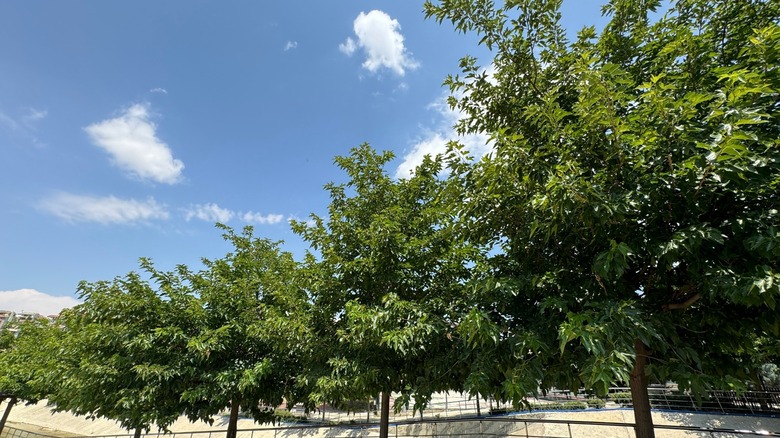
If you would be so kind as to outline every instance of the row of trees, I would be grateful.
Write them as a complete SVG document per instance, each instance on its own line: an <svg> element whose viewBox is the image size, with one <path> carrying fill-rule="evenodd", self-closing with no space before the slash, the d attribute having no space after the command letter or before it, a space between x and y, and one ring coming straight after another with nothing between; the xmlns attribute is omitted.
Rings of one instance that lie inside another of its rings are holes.
<svg viewBox="0 0 780 438"><path fill-rule="evenodd" d="M79 288L83 304L62 313L56 324L36 322L25 325L13 346L0 357L0 389L29 401L47 399L54 409L80 415L118 420L124 427L139 434L153 425L165 429L183 414L193 421L201 420L211 423L213 417L227 407L231 412L228 436L234 436L240 406L259 420L268 420L271 414L261 409L263 404L277 407L285 397L294 403L298 392L296 381L303 356L302 349L310 346L307 308L311 307L303 288L295 277L300 271L291 255L280 250L278 244L253 237L249 228L241 235L223 227L235 251L218 260L203 260L205 268L196 273L181 265L173 272L158 271L149 260L141 260L141 267L151 282L133 272L109 282L82 283Z"/></svg>
<svg viewBox="0 0 780 438"><path fill-rule="evenodd" d="M780 273L780 3L767 0L678 0L656 19L660 1L612 0L602 9L612 19L600 33L586 27L569 43L559 24L559 0L517 0L498 5L489 0L443 0L424 4L426 15L464 32L477 32L493 55L491 76L471 56L461 60L462 73L445 80L452 92L451 105L465 116L457 126L461 133L490 133L494 152L476 162L454 141L447 156L427 159L409 179L395 180L385 171L393 156L363 145L335 161L348 175L348 183L326 185L331 201L327 216L292 224L312 249L305 259L297 262L276 243L222 227L235 251L195 272L182 265L173 272L160 272L146 259L141 263L151 282L133 273L113 281L80 285L85 303L62 317L60 329L37 328L36 341L20 342L0 357L0 389L31 400L46 398L59 410L117 419L128 428L166 427L181 414L205 422L222 409L231 409L229 436L235 436L235 420L241 406L259 420L267 418L261 406L300 401L307 405L400 392L399 402L422 408L435 390L459 390L521 405L527 396L552 388L590 388L603 395L612 383L630 383L639 438L654 436L646 389L649 381L673 381L697 394L712 386L738 388L757 380L760 365L778 360Z"/></svg>

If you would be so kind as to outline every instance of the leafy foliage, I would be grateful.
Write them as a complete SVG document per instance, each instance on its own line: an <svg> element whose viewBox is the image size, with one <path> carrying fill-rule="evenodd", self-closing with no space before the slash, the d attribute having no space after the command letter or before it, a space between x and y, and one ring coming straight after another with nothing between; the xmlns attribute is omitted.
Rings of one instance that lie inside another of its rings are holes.
<svg viewBox="0 0 780 438"><path fill-rule="evenodd" d="M14 342L16 338L13 332L12 332L6 328L2 328L4 329L0 329L0 352L4 351L10 348Z"/></svg>
<svg viewBox="0 0 780 438"><path fill-rule="evenodd" d="M13 395L28 402L36 402L45 398L57 384L59 378L58 371L58 360L61 351L60 342L63 334L60 329L49 324L48 320L33 320L19 324L19 334L10 344L7 350L0 352L0 392Z"/></svg>
<svg viewBox="0 0 780 438"><path fill-rule="evenodd" d="M278 244L265 239L253 239L251 227L245 228L244 234L237 234L227 227L220 226L225 232L225 238L233 244L235 251L218 260L204 260L205 270L196 274L180 268L180 274L188 286L182 299L197 303L188 322L194 333L188 337L185 346L189 361L183 368L190 383L181 396L187 404L186 414L197 419L209 418L229 406L240 405L258 421L273 421L273 411L263 407L280 405L284 399L293 404L302 399L302 387L296 379L309 346L308 302L306 292L299 285L297 264L290 253L282 252Z"/></svg>
<svg viewBox="0 0 780 438"><path fill-rule="evenodd" d="M605 407L606 406L606 402L602 399L598 398L587 398L585 402L589 408L601 409Z"/></svg>
<svg viewBox="0 0 780 438"><path fill-rule="evenodd" d="M483 284L484 308L472 316L479 325L462 326L465 338L482 339L488 358L469 376L469 384L501 387L493 397L517 401L529 394L552 386L575 389L583 384L603 395L611 383L627 381L639 355L649 355L648 378L660 381L672 380L699 394L709 385L740 386L751 379L756 336L778 337L780 325L776 305L780 294L777 243L780 203L780 68L780 4L772 1L678 0L663 12L658 1L612 0L602 9L612 20L599 34L592 26L581 29L576 40L569 43L559 23L559 0L488 1L443 0L425 3L426 14L440 22L449 21L461 32L477 32L493 55L490 75L470 56L461 60L462 73L444 81L454 94L449 103L466 116L456 127L462 133L489 133L493 140L494 152L475 165L459 160L462 153L456 145L450 158L454 171L452 183L464 191L460 212L464 232L475 242L501 246L492 259L493 279Z"/></svg>
<svg viewBox="0 0 780 438"><path fill-rule="evenodd" d="M302 222L294 223L294 230L306 240L317 253L308 257L309 268L312 272L316 329L326 344L321 344L324 368L311 371L317 378L315 398L336 402L342 399L366 399L380 392L399 391L403 394L396 402L396 409L415 398L415 410L424 407L432 392L459 386L457 370L453 366L459 356L456 327L458 315L464 314L463 285L471 273L467 266L479 253L458 240L453 233L449 208L453 200L446 198L444 182L439 177L441 161L427 159L409 179L393 180L384 169L392 154L375 152L367 145L361 145L345 157L337 157L336 162L347 174L350 180L345 184L326 185L331 197L327 220L312 214L312 226Z"/></svg>
<svg viewBox="0 0 780 438"><path fill-rule="evenodd" d="M780 367L774 364L769 363L762 365L761 370L762 377L765 385L776 388L780 386Z"/></svg>
<svg viewBox="0 0 780 438"><path fill-rule="evenodd" d="M152 425L165 429L183 413L191 420L213 421L212 417L229 406L235 414L242 405L257 421L274 421L273 410L262 409L262 405L277 406L285 398L294 402L301 397L302 388L296 380L308 344L307 297L296 281L297 265L290 254L280 251L277 243L253 237L251 227L240 234L221 226L235 251L218 260L204 260L205 269L197 273L181 265L173 272L158 271L149 260L142 259L141 266L157 287L134 272L110 281L80 284L80 292L84 303L62 318L63 329L57 365L46 369L55 370L59 380L42 392L57 409L87 416L115 419L128 429L150 429ZM237 416L232 414L230 428L234 433Z"/></svg>

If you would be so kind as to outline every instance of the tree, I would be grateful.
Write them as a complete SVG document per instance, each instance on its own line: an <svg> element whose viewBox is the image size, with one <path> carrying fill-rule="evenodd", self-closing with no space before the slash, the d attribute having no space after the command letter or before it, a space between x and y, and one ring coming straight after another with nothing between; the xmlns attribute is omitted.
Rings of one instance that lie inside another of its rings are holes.
<svg viewBox="0 0 780 438"><path fill-rule="evenodd" d="M11 409L20 399L29 403L34 403L46 398L56 387L58 378L56 367L59 355L59 343L62 333L60 329L50 324L48 320L32 320L19 325L18 337L9 345L8 349L0 353L0 398L9 400L0 420L0 432L1 434Z"/></svg>
<svg viewBox="0 0 780 438"><path fill-rule="evenodd" d="M47 397L56 411L66 411L89 418L101 417L119 422L122 427L134 431L137 438L154 425L164 430L180 417L185 407L181 400L184 375L182 371L187 359L185 353L186 339L194 333L181 330L189 320L172 296L157 290L137 273L132 272L123 277L92 283L82 282L79 286L80 296L85 302L59 318L64 330L59 359L56 368L60 378L58 385ZM158 274L149 261L143 260L142 265L147 273Z"/></svg>
<svg viewBox="0 0 780 438"><path fill-rule="evenodd" d="M7 328L2 328L0 331L0 352L7 350L11 347L15 339L14 333Z"/></svg>
<svg viewBox="0 0 780 438"><path fill-rule="evenodd" d="M345 184L327 184L331 199L327 219L312 215L312 224L297 222L292 226L318 254L308 256L309 269L312 273L316 330L319 334L325 367L316 370L318 401L337 401L341 399L366 399L382 392L381 436L387 436L391 391L402 392L401 400L396 400L396 409L415 398L414 409L423 409L433 392L458 387L459 377L453 369L459 355L457 335L454 330L458 316L464 313L464 284L470 273L467 263L476 259L478 252L454 238L448 200L440 177L441 161L427 159L409 179L393 180L384 169L393 156L390 152L378 153L365 144L352 150L349 156L335 158L350 180Z"/></svg>
<svg viewBox="0 0 780 438"><path fill-rule="evenodd" d="M603 394L612 382L630 382L638 437L653 436L646 386L649 381L673 381L698 394L711 385L740 386L750 379L755 335L777 338L780 324L775 308L780 290L780 186L779 108L780 3L760 0L677 0L664 12L656 0L612 0L601 9L612 19L600 33L586 26L570 44L559 24L559 0L515 0L498 6L489 0L443 0L425 3L426 14L440 22L448 20L461 32L478 32L482 44L492 51L495 74L488 75L471 56L460 61L463 72L444 81L453 93L450 104L466 116L456 126L461 133L483 132L492 135L494 151L474 166L452 155L453 183L464 190L461 215L468 238L500 247L493 259L493 279L483 285L486 309L472 315L482 333L500 333L500 341L488 347L495 360L478 371L502 382L499 393L516 402L539 388L588 386Z"/></svg>
<svg viewBox="0 0 780 438"><path fill-rule="evenodd" d="M62 349L67 353L60 361L61 387L48 396L57 409L88 416L114 419L137 435L154 425L164 430L184 413L190 420L210 422L225 408L231 409L227 438L235 438L240 406L258 421L273 420L273 410L285 397L294 402L307 389L296 381L304 351L309 345L306 320L307 308L306 293L298 286L296 264L291 255L280 250L278 243L253 237L250 226L240 235L221 225L225 237L234 247L235 251L218 260L204 259L205 269L195 272L182 265L171 272L159 271L149 260L141 259L141 268L155 285L133 272L109 282L81 283L80 290L84 303L63 319L66 334Z"/></svg>
<svg viewBox="0 0 780 438"><path fill-rule="evenodd" d="M273 421L273 409L285 400L290 404L306 400L308 388L305 381L298 379L311 344L308 316L310 308L307 293L300 285L298 266L291 254L280 250L279 243L252 237L252 227L246 227L242 234L236 234L230 228L220 225L225 237L234 247L234 251L215 261L204 259L206 269L197 273L181 270L183 279L192 287L189 292L200 304L196 317L190 321L196 332L187 343L187 354L193 359L185 368L188 385L181 398L188 403L186 411L191 418L208 418L229 407L230 417L227 438L236 438L237 422L240 407L249 412L256 421Z"/></svg>

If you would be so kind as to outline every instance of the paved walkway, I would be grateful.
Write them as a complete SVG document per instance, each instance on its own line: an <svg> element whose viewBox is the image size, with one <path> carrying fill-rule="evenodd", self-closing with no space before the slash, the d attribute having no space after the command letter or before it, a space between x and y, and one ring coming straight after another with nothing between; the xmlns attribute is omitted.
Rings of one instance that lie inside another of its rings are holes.
<svg viewBox="0 0 780 438"><path fill-rule="evenodd" d="M67 438L76 435L124 435L129 434L115 422L101 419L91 420L65 413L53 413L42 401L34 406L16 405L11 412L8 425L19 429L33 431L45 435ZM653 412L653 420L656 425L677 425L703 427L716 427L736 429L780 431L780 418L756 417L737 415L705 414L678 412ZM586 411L556 412L540 412L520 415L524 418L532 418L633 423L633 412L629 409L612 409L594 410L590 409ZM346 426L338 429L309 429L304 432L300 430L281 431L253 432L253 438L261 438L265 436L288 437L306 436L313 438L319 436L375 436L379 432L377 427L357 429ZM220 436L217 432L227 429L227 417L217 417L211 426L204 423L190 423L184 416L171 426L172 432L187 432L182 437L189 437L191 432L212 431L212 438ZM630 438L634 436L631 429L602 426L575 426L571 428L574 436L588 438L623 437ZM433 433L439 435L455 432L455 427L476 427L441 423L437 425L421 425L399 426L397 436ZM567 425L533 425L532 434L558 436L568 436ZM483 422L482 429L470 431L476 433L481 432L505 435L512 432L507 425ZM657 438L671 437L708 436L690 432L676 432L657 430ZM250 419L240 419L238 429L274 428L272 425L259 426ZM366 413L357 414L358 421L364 421ZM436 415L430 415L426 412L425 419L434 420Z"/></svg>

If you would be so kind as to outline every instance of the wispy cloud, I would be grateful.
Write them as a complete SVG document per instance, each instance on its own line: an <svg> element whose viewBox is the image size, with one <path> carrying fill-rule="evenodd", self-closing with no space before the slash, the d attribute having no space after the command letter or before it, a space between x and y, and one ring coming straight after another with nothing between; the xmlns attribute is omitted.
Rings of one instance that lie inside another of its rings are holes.
<svg viewBox="0 0 780 438"><path fill-rule="evenodd" d="M0 291L0 309L16 312L29 312L38 313L44 315L55 315L60 313L63 309L73 307L81 303L77 299L67 296L54 296L31 289L18 289L20 290Z"/></svg>
<svg viewBox="0 0 780 438"><path fill-rule="evenodd" d="M151 89L149 92L151 93L168 94L168 92L166 89L159 87L158 87Z"/></svg>
<svg viewBox="0 0 780 438"><path fill-rule="evenodd" d="M108 152L111 156L113 163L130 174L143 180L150 180L163 183L172 184L181 181L184 164L179 160L174 158L168 145L158 138L156 132L156 126L152 120L148 104L135 104L128 108L116 118L108 119L88 126L84 128L93 144Z"/></svg>
<svg viewBox="0 0 780 438"><path fill-rule="evenodd" d="M26 113L22 117L22 122L28 126L28 127L34 123L38 121L42 120L46 118L48 114L48 110L40 110L33 108L28 108Z"/></svg>
<svg viewBox="0 0 780 438"><path fill-rule="evenodd" d="M372 72L376 72L382 68L391 70L401 77L408 70L413 70L419 67L419 62L413 59L404 44L404 38L400 31L401 27L398 21L392 18L385 12L378 10L373 10L367 13L361 12L354 21L353 28L357 41L349 37L339 46L339 50L350 57L358 48L362 48L366 57L361 67Z"/></svg>
<svg viewBox="0 0 780 438"><path fill-rule="evenodd" d="M47 110L41 110L34 108L26 108L24 112L17 117L13 117L2 111L0 111L0 123L7 129L14 131L31 131L35 129L35 123L46 118L48 114Z"/></svg>
<svg viewBox="0 0 780 438"><path fill-rule="evenodd" d="M14 136L29 142L36 146L45 146L38 138L37 134L39 122L47 117L48 111L30 107L25 109L22 113L17 116L10 115L0 110L0 127L9 132Z"/></svg>
<svg viewBox="0 0 780 438"><path fill-rule="evenodd" d="M345 41L344 43L339 44L339 50L343 53L348 56L350 56L356 51L357 47L357 45L354 40L350 37L348 37Z"/></svg>
<svg viewBox="0 0 780 438"><path fill-rule="evenodd" d="M215 203L207 203L205 204L196 204L191 206L185 210L185 220L189 221L196 219L213 223L215 222L226 223L236 218L250 224L271 225L279 223L285 219L284 215L271 213L265 214L250 211L246 212L237 211L221 207Z"/></svg>
<svg viewBox="0 0 780 438"><path fill-rule="evenodd" d="M253 212L247 212L242 214L242 218L245 222L250 223L262 224L263 225L276 224L282 222L284 219L284 215L278 214L264 214Z"/></svg>
<svg viewBox="0 0 780 438"><path fill-rule="evenodd" d="M298 45L299 44L295 41L287 41L283 49L285 52L291 50L296 49Z"/></svg>
<svg viewBox="0 0 780 438"><path fill-rule="evenodd" d="M165 206L150 197L145 200L123 199L112 196L98 197L65 193L61 193L43 200L40 204L40 208L47 212L68 222L95 222L103 224L121 224L144 223L153 220L165 220L169 218L169 214Z"/></svg>
<svg viewBox="0 0 780 438"><path fill-rule="evenodd" d="M0 110L0 124L9 130L13 131L17 131L20 127L19 123L13 118Z"/></svg>
<svg viewBox="0 0 780 438"><path fill-rule="evenodd" d="M493 145L488 135L484 133L465 135L460 135L454 130L454 125L465 116L462 112L452 109L447 102L447 95L443 95L430 104L428 108L436 113L439 123L432 129L427 129L421 137L412 146L410 151L404 155L403 160L396 171L396 178L407 178L411 176L415 168L421 164L426 155L433 157L447 152L448 142L456 141L463 145L473 159L478 159L492 151ZM484 70L488 80L492 82L492 76L496 70L491 66Z"/></svg>
<svg viewBox="0 0 780 438"><path fill-rule="evenodd" d="M296 215L290 215L287 219L288 222L292 223L293 221L298 222L302 222L308 227L312 227L316 225L316 221L311 217L302 218ZM322 219L326 219L328 218L324 218Z"/></svg>
<svg viewBox="0 0 780 438"><path fill-rule="evenodd" d="M185 218L188 222L193 219L197 219L209 222L214 222L227 223L235 216L235 212L228 209L222 208L218 205L214 203L209 203L205 204L200 204L194 205L187 209L185 214Z"/></svg>

